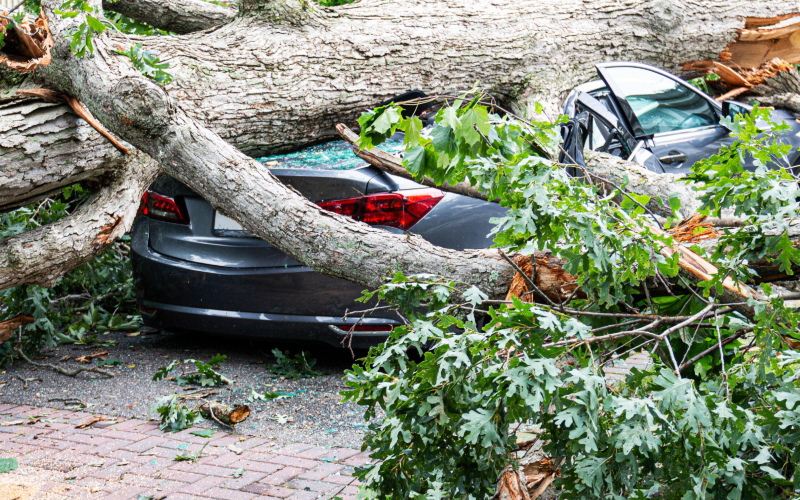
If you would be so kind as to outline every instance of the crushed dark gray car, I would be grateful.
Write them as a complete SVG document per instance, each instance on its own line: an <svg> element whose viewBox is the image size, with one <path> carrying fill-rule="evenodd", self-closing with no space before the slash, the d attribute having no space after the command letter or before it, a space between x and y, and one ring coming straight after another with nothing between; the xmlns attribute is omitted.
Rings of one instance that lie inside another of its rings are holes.
<svg viewBox="0 0 800 500"><path fill-rule="evenodd" d="M202 197L175 180L164 176L151 185L132 230L132 257L137 300L146 326L168 330L248 335L287 340L324 341L338 346L348 330L353 329L353 346L364 347L382 340L401 320L393 311L375 311L354 327L357 319L341 319L346 310L363 309L363 305L355 302L364 287L317 274L243 229L238 223L216 211ZM563 129L564 145L561 161L581 163L584 148L606 152L638 163L655 172L686 173L697 160L708 157L733 140L720 119L748 110L749 106L735 102L720 103L674 75L650 66L624 62L597 65L600 80L577 87L566 101L564 111L570 119ZM436 245L454 249L487 248L491 245L489 220L506 212L499 205L437 190L386 173L355 158L348 144L338 141L311 147L295 153L259 159L273 174L322 207L397 233L414 232ZM793 129L784 138L793 147L786 166L800 164L800 126L791 114L775 111L772 118L788 122ZM403 148L400 137L381 146L395 152Z"/></svg>

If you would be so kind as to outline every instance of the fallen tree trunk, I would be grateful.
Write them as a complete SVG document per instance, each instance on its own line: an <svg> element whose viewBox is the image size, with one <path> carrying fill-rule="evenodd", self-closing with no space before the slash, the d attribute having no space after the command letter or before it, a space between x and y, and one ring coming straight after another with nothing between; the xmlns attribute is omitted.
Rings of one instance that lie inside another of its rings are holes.
<svg viewBox="0 0 800 500"><path fill-rule="evenodd" d="M593 0L584 6L565 0L543 4L534 0L456 3L414 0L397 9L394 4L371 0L334 8L315 7L306 10L295 0L243 2L241 16L213 32L175 37L131 37L170 63L169 71L176 79L166 87L169 95L182 110L252 157L291 149L335 137L335 123L351 123L364 110L415 87L429 93L446 94L469 88L477 81L500 100L520 110L537 98L548 103L548 111L554 119L564 95L579 83L595 77L592 65L602 59L630 59L677 70L680 62L716 56L744 25L745 16L772 17L792 11L792 6L770 1L725 1L678 3L637 1L624 4L611 0ZM67 165L62 161L47 161L51 150L72 156L84 172L107 156L107 151L93 151L96 136L90 132L77 136L87 143L60 140L37 157L24 148L37 148L37 127L19 127L17 117L0 118L0 158L0 176L17 179L13 163L4 163L13 156L37 161L42 171L53 172ZM128 15L147 21L149 0L124 0L113 4L135 6L140 14L129 10ZM49 122L43 129L53 138L61 126L69 137L71 125ZM130 40L116 36L108 45L129 46ZM170 6L189 0L169 0Z"/></svg>
<svg viewBox="0 0 800 500"><path fill-rule="evenodd" d="M174 80L166 89L179 107L245 153L254 156L283 151L334 137L337 122L353 123L363 110L414 88L428 93L447 94L471 88L477 82L502 102L521 112L537 100L545 103L548 114L555 119L564 95L578 84L595 77L593 65L601 60L623 59L649 63L677 72L681 62L716 57L737 34L747 16L771 17L796 11L796 6L770 0L718 0L699 2L588 0L579 4L568 0L502 0L490 2L440 2L433 0L411 0L401 3L365 0L334 8L315 6L294 0L245 0L240 3L240 17L213 32L176 37L135 38L168 62ZM131 42L118 36L110 43L126 46Z"/></svg>
<svg viewBox="0 0 800 500"><path fill-rule="evenodd" d="M56 19L53 23L56 43L54 63L38 72L41 78L60 91L79 97L110 130L151 156L171 175L202 194L218 209L241 222L245 227L297 260L326 275L345 279L372 288L379 286L385 277L399 271L408 274L426 273L443 274L451 279L479 287L493 297L504 297L516 271L494 250L454 251L437 247L414 235L395 235L322 210L283 185L258 163L247 157L195 120L160 87L131 68L127 59L110 53L107 40L99 39L95 42L96 57L77 59L69 54L64 33L81 19ZM58 250L44 245L37 254L26 256L24 268L20 266L19 252L26 234L7 241L6 274L2 286L9 286L22 280L49 283L53 275L38 270L59 267L45 262ZM91 240L55 233L50 234L73 243L80 256L90 255L98 234L117 235L135 212L135 203L130 200L128 208L116 207L114 211L98 211L108 216L115 213L113 220L92 226ZM624 170L637 168L618 160L609 161L609 165L618 164ZM133 194L147 184L143 182L126 191ZM46 2L46 13L53 15L53 4ZM684 267L690 278L698 274L688 267ZM569 277L561 268L561 279ZM59 224L70 225L69 218ZM46 233L32 236L43 239ZM61 268L69 263L62 260Z"/></svg>
<svg viewBox="0 0 800 500"><path fill-rule="evenodd" d="M236 15L236 9L200 0L103 0L103 6L105 10L116 12L148 24L159 29L179 34L184 34L219 27L231 21Z"/></svg>

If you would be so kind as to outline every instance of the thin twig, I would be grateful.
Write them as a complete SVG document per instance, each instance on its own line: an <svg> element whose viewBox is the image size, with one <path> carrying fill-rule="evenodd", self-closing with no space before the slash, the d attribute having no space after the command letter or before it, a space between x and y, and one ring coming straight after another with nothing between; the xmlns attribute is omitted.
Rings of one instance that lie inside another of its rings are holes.
<svg viewBox="0 0 800 500"><path fill-rule="evenodd" d="M685 363L680 366L680 370L682 371L696 362L719 348L715 345L710 347L697 355ZM741 330L735 334L721 341L722 346L728 345L730 343L740 338L753 331L754 327L748 327Z"/></svg>
<svg viewBox="0 0 800 500"><path fill-rule="evenodd" d="M11 14L12 13L24 4L26 0L21 0L21 1L11 8L7 13L7 14Z"/></svg>
<svg viewBox="0 0 800 500"><path fill-rule="evenodd" d="M114 374L94 366L90 367L79 367L74 370L67 370L58 366L48 363L42 363L36 362L27 357L23 351L21 346L22 340L22 329L20 326L19 333L19 341L17 346L15 349L19 354L22 359L32 365L44 368L48 368L60 374L72 377L76 376L82 372L91 372L100 374L114 379Z"/></svg>

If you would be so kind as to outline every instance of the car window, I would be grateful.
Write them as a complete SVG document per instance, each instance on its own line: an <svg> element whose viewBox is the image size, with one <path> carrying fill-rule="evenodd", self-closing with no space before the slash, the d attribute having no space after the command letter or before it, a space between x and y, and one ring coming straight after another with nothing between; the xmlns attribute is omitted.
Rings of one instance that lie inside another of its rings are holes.
<svg viewBox="0 0 800 500"><path fill-rule="evenodd" d="M646 69L631 67L610 67L605 70L612 78L624 95L617 96L626 100L637 118L646 134L656 134L718 124L718 119L711 105L707 100L680 83L667 77Z"/></svg>

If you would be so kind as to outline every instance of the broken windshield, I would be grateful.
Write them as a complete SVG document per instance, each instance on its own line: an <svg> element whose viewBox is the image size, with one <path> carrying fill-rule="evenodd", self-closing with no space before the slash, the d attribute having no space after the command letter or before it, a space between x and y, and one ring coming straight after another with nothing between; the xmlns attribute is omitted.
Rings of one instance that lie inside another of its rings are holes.
<svg viewBox="0 0 800 500"><path fill-rule="evenodd" d="M348 170L364 166L365 162L353 154L352 147L346 142L338 140L318 144L290 153L257 158L255 159L270 168L286 168L324 170ZM404 151L402 134L397 134L380 145L381 149L393 154Z"/></svg>

